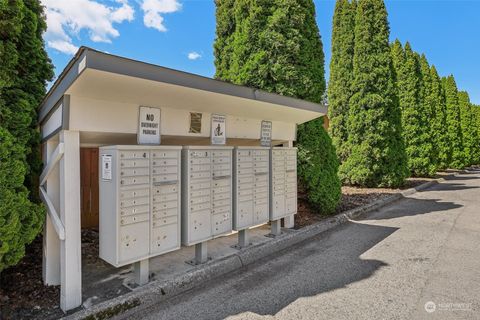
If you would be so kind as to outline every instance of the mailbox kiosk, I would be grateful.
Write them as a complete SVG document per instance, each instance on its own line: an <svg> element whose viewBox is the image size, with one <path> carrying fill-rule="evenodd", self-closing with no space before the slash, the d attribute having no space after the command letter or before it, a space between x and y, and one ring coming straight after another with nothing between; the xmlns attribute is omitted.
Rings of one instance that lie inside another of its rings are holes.
<svg viewBox="0 0 480 320"><path fill-rule="evenodd" d="M296 156L297 148L275 147L271 149L271 162L272 174L270 175L271 187L271 194L270 201L272 209L270 216L270 220L276 220L289 215L293 215L297 213L297 167Z"/></svg>
<svg viewBox="0 0 480 320"><path fill-rule="evenodd" d="M138 262L180 248L180 178L181 172L180 147L164 146L120 146L101 146L99 158L100 167L99 184L100 191L99 252L100 257L116 267ZM140 285L148 281L148 272L138 271L136 280Z"/></svg>
<svg viewBox="0 0 480 320"><path fill-rule="evenodd" d="M134 262L137 282L144 282L148 277L148 259L179 247L181 238L185 245L196 245L198 262L206 261L206 240L230 233L233 227L242 235L253 226L271 220L273 234L279 234L281 219L287 229L293 227L293 216L296 212L295 149L290 149L296 139L296 126L325 115L328 109L323 105L259 90L102 52L86 47L81 47L52 85L38 109L43 151L44 168L39 181L41 197L48 212L43 235L43 278L46 285L60 285L60 308L67 311L82 305L82 276L81 227L84 217L91 218L100 211L101 257L116 267ZM101 189L100 208L91 200L99 188ZM266 158L260 145L276 146ZM95 210L83 211L96 206Z"/></svg>
<svg viewBox="0 0 480 320"><path fill-rule="evenodd" d="M185 146L182 152L183 185L182 192L182 243L187 246L196 245L196 251L194 263L204 263L207 259L207 252L206 241L218 236L232 232L232 147L204 146Z"/></svg>
<svg viewBox="0 0 480 320"><path fill-rule="evenodd" d="M280 219L289 216L294 216L297 212L297 148L289 147L275 147L271 149L271 156L270 195L270 219L272 222L272 234L276 235L280 233Z"/></svg>
<svg viewBox="0 0 480 320"><path fill-rule="evenodd" d="M234 174L233 185L233 229L239 232L239 241L237 247L242 248L249 245L248 234L248 228L269 222L269 199L270 191L269 186L270 160L270 149L265 147L240 147L235 147L234 152L233 170Z"/></svg>

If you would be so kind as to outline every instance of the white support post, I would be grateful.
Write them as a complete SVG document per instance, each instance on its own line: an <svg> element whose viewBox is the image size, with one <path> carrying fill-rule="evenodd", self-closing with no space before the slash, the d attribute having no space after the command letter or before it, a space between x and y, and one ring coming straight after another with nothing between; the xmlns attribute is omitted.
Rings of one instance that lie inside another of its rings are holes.
<svg viewBox="0 0 480 320"><path fill-rule="evenodd" d="M149 280L149 259L145 259L134 263L134 279L136 284L141 285L147 284Z"/></svg>
<svg viewBox="0 0 480 320"><path fill-rule="evenodd" d="M64 155L60 161L60 217L65 229L65 240L61 242L60 251L61 279L60 306L63 311L68 311L81 305L82 301L81 248L80 195L80 143L79 132L64 130L60 132L60 142L64 142Z"/></svg>
<svg viewBox="0 0 480 320"><path fill-rule="evenodd" d="M292 215L284 217L284 228L293 228L294 226L294 215ZM293 147L293 141L288 141L282 145L285 147Z"/></svg>
<svg viewBox="0 0 480 320"><path fill-rule="evenodd" d="M60 285L61 280L60 273L60 241L51 220L50 216L47 213L43 233L43 247L42 274L44 285ZM59 195L60 191L59 180L59 170L58 167L53 170L48 179L46 185L46 191L57 211L59 211ZM44 144L43 153L43 160L46 166L51 161L52 154L59 142L51 139Z"/></svg>

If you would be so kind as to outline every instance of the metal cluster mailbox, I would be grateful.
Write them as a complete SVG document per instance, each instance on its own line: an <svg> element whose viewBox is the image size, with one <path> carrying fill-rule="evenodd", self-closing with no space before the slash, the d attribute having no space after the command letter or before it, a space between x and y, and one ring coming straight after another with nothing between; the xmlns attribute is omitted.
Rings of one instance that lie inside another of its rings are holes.
<svg viewBox="0 0 480 320"><path fill-rule="evenodd" d="M271 188L270 195L270 220L277 220L286 216L297 214L297 148L281 147L273 147L271 150L271 165L270 184Z"/></svg>
<svg viewBox="0 0 480 320"><path fill-rule="evenodd" d="M182 184L182 243L188 246L200 243L218 236L232 231L232 147L185 146L182 152L182 169L184 173Z"/></svg>
<svg viewBox="0 0 480 320"><path fill-rule="evenodd" d="M263 147L235 147L234 152L234 156L233 203L233 230L242 230L250 227L268 222L269 218L269 163L270 153L269 148Z"/></svg>
<svg viewBox="0 0 480 320"><path fill-rule="evenodd" d="M102 259L117 267L135 262L180 248L180 207L181 147L163 146L108 146L100 148L100 207L99 239L100 243L99 254Z"/></svg>

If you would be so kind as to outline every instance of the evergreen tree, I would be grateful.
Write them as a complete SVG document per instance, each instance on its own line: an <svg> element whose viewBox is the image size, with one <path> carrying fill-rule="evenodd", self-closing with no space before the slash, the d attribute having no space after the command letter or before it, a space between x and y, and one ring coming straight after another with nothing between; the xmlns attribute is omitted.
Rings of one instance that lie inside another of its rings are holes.
<svg viewBox="0 0 480 320"><path fill-rule="evenodd" d="M0 1L1 44L0 51L2 64L0 68L0 162L0 270L15 263L24 255L25 245L31 242L41 229L44 216L44 207L29 200L37 201L38 197L29 195L28 188L33 189L34 196L38 187L38 174L41 164L39 157L39 134L37 128L36 108L45 94L45 82L53 76L52 67L43 46L42 34L46 28L43 8L38 1L30 0Z"/></svg>
<svg viewBox="0 0 480 320"><path fill-rule="evenodd" d="M315 9L312 0L278 0L274 1L262 0L237 0L234 4L234 21L229 24L236 26L232 34L227 33L227 38L217 30L215 45L221 47L223 43L229 43L224 46L222 51L216 51L216 60L224 64L217 64L216 73L219 79L289 96L302 98L311 101L320 101L325 90L324 67L324 59L323 48L315 18Z"/></svg>
<svg viewBox="0 0 480 320"><path fill-rule="evenodd" d="M451 75L442 79L445 92L446 100L447 122L447 129L449 146L448 159L448 166L453 169L462 169L465 165L465 156L463 150L463 145L460 110L458 96L458 90L453 75Z"/></svg>
<svg viewBox="0 0 480 320"><path fill-rule="evenodd" d="M214 44L215 65L216 69L215 78L222 79L228 78L228 71L229 71L232 52L233 47L232 46L233 37L232 36L235 30L235 21L233 11L235 0L215 0L216 10L216 38Z"/></svg>
<svg viewBox="0 0 480 320"><path fill-rule="evenodd" d="M330 65L330 76L328 88L328 107L330 123L330 133L339 158L343 162L348 156L348 149L347 145L348 137L347 127L349 108L349 99L352 97L351 88L353 77L354 34L356 3L355 1L351 3L347 0L337 0L333 19L332 42L332 53Z"/></svg>
<svg viewBox="0 0 480 320"><path fill-rule="evenodd" d="M429 116L424 107L422 99L423 95L421 81L421 73L419 63L419 59L412 50L409 43L407 42L404 50L399 40L396 40L392 46L392 57L396 75L397 90L402 119L403 136L408 162L408 168L413 176L430 176L434 174L435 168L431 161L432 147L430 143L429 128L428 120Z"/></svg>
<svg viewBox="0 0 480 320"><path fill-rule="evenodd" d="M476 118L476 124L475 126L477 130L477 139L475 151L474 156L474 162L472 162L476 165L480 164L480 105L474 105L474 107Z"/></svg>
<svg viewBox="0 0 480 320"><path fill-rule="evenodd" d="M476 120L472 104L471 104L469 96L466 91L460 91L458 94L461 118L461 125L463 141L463 150L465 158L465 165L470 165L474 163L475 159L475 153L477 138Z"/></svg>
<svg viewBox="0 0 480 320"><path fill-rule="evenodd" d="M428 171L423 174L425 175L431 176L435 175L438 169L438 150L435 146L434 135L434 131L438 129L434 120L436 116L435 104L432 95L432 80L430 72L430 66L424 54L420 55L415 52L415 57L419 66L419 75L420 87L419 92L420 104L419 108L421 111L421 118L423 129L422 129L424 136L424 148L420 151L425 155L425 159L428 159Z"/></svg>
<svg viewBox="0 0 480 320"><path fill-rule="evenodd" d="M476 141L474 150L473 155L473 164L477 165L480 164L480 106L478 105L473 105L473 112L475 115L475 126L474 126L476 130Z"/></svg>
<svg viewBox="0 0 480 320"><path fill-rule="evenodd" d="M440 78L434 65L432 65L430 69L431 89L430 100L433 106L434 118L431 119L432 123L432 137L434 146L434 150L436 150L436 164L439 169L444 169L448 168L449 162L449 149L450 151L448 136L446 101L445 94L441 78Z"/></svg>
<svg viewBox="0 0 480 320"><path fill-rule="evenodd" d="M231 2L220 0L217 3L217 30L215 44L216 75L219 79L257 88L267 91L320 103L325 90L323 46L315 19L315 8L312 0L238 0ZM311 203L325 213L333 212L339 201L341 194L340 184L337 175L338 162L331 141L322 126L324 119L318 119L298 127L298 147L303 151L299 156L299 162L307 161L312 167L308 170L299 169L299 177L305 182ZM332 161L327 163L322 161Z"/></svg>
<svg viewBox="0 0 480 320"><path fill-rule="evenodd" d="M401 114L396 93L393 68L389 44L389 28L386 9L383 0L358 0L355 24L355 36L354 59L353 63L354 77L352 88L353 95L350 100L350 109L348 125L350 152L349 158L341 165L340 170L341 177L346 183L371 187L395 187L403 184L408 174L407 160L402 139Z"/></svg>
<svg viewBox="0 0 480 320"><path fill-rule="evenodd" d="M313 207L324 214L330 214L335 212L341 197L341 183L337 175L339 166L339 162L333 145L330 137L323 127L323 116L321 119L307 122L301 125L302 129L298 131L298 173L307 189L309 200Z"/></svg>

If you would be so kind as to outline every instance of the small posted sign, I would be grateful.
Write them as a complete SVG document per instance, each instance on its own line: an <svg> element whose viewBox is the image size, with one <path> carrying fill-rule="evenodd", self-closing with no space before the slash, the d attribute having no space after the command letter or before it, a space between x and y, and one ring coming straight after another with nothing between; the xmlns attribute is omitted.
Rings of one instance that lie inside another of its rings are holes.
<svg viewBox="0 0 480 320"><path fill-rule="evenodd" d="M101 164L102 162L102 171L101 169L102 175L102 179L105 180L112 180L112 155L109 155L103 154Z"/></svg>
<svg viewBox="0 0 480 320"><path fill-rule="evenodd" d="M226 143L226 118L224 115L212 114L211 119L211 144L214 145L225 145Z"/></svg>
<svg viewBox="0 0 480 320"><path fill-rule="evenodd" d="M137 137L137 144L160 145L160 121L161 113L159 108L139 106L139 117Z"/></svg>
<svg viewBox="0 0 480 320"><path fill-rule="evenodd" d="M261 133L260 142L261 146L266 147L271 147L272 131L272 122L270 121L263 120L261 123Z"/></svg>

